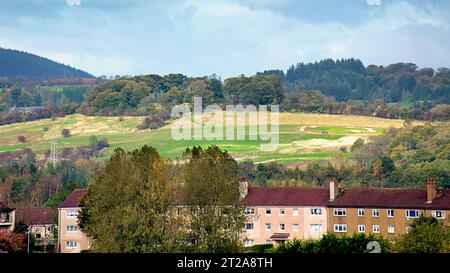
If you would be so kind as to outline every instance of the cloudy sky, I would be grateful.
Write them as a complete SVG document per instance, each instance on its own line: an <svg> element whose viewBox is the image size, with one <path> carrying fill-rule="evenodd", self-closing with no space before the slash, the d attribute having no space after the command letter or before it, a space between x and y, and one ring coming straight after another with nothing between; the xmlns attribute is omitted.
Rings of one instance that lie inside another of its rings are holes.
<svg viewBox="0 0 450 273"><path fill-rule="evenodd" d="M422 67L450 67L450 1L404 0L313 0L161 0L0 0L0 47L24 50L85 70L96 75L120 75L182 73L193 76L209 75L215 72L223 78L243 74L249 75L265 69L287 69L292 63L316 61L328 57L335 58L358 57L366 64L376 64L383 65L401 61L415 63Z"/></svg>

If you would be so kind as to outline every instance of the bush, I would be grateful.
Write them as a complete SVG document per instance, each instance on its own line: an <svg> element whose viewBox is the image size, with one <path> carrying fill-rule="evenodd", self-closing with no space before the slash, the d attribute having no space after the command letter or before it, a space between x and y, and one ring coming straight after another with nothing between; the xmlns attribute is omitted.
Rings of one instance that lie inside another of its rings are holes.
<svg viewBox="0 0 450 273"><path fill-rule="evenodd" d="M70 130L68 129L63 129L61 132L62 136L67 138L68 137L72 136L70 134Z"/></svg>
<svg viewBox="0 0 450 273"><path fill-rule="evenodd" d="M250 247L247 247L245 252L252 253L265 253L274 248L272 244L258 244Z"/></svg>
<svg viewBox="0 0 450 273"><path fill-rule="evenodd" d="M372 234L366 235L357 233L350 236L338 236L335 234L325 234L320 240L301 240L295 239L281 244L274 249L274 253L307 253L328 254L332 253L339 254L362 253L368 253L373 250L367 248L369 242L375 241L379 243L381 248L381 253L390 252L392 247L390 242L382 237L375 236Z"/></svg>
<svg viewBox="0 0 450 273"><path fill-rule="evenodd" d="M25 136L21 135L17 137L17 140L22 143L25 143L26 141L26 140Z"/></svg>
<svg viewBox="0 0 450 273"><path fill-rule="evenodd" d="M450 252L450 229L433 217L427 217L421 216L411 224L409 232L398 239L395 244L398 252L411 253L446 253Z"/></svg>
<svg viewBox="0 0 450 273"><path fill-rule="evenodd" d="M170 117L169 112L165 110L160 111L152 113L147 116L141 124L136 127L141 130L148 129L153 130L164 126L165 125L165 121L169 119Z"/></svg>

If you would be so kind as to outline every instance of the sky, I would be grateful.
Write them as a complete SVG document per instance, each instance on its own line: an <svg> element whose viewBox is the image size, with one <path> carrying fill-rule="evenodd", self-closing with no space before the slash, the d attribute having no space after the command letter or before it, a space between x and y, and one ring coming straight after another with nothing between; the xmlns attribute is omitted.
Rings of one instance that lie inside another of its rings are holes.
<svg viewBox="0 0 450 273"><path fill-rule="evenodd" d="M422 67L450 67L450 1L403 0L245 0L83 0L0 0L0 47L27 51L84 70L97 76L182 73L192 77L216 74L224 78L243 74L250 75L269 69L286 69L293 64L300 62L312 62L327 58L359 58L366 65L372 64L383 65L398 62L412 62Z"/></svg>

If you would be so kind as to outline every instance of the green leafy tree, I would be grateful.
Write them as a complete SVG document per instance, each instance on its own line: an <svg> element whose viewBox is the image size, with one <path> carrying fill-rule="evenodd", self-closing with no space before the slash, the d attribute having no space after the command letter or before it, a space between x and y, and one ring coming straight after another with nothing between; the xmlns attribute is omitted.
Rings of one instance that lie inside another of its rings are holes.
<svg viewBox="0 0 450 273"><path fill-rule="evenodd" d="M449 228L445 226L434 217L429 217L421 216L411 224L409 232L401 237L396 242L396 247L399 252L414 253L446 253L450 252L450 232Z"/></svg>
<svg viewBox="0 0 450 273"><path fill-rule="evenodd" d="M82 201L82 209L79 221L81 228L86 235L94 240L92 250L98 252L177 252L184 231L179 228L181 223L177 214L176 203L176 180L169 161L161 158L155 149L144 145L141 149L126 153L121 149L116 149L105 169L91 185Z"/></svg>
<svg viewBox="0 0 450 273"><path fill-rule="evenodd" d="M190 245L187 251L200 252L235 252L240 250L242 246L243 234L243 229L245 222L244 208L239 205L240 189L240 185L237 174L238 173L237 162L226 152L221 151L217 146L212 146L205 149L199 147L195 147L191 149L187 149L184 154L184 158L187 162L182 166L183 180L183 189L184 203L187 207L187 224L189 232Z"/></svg>

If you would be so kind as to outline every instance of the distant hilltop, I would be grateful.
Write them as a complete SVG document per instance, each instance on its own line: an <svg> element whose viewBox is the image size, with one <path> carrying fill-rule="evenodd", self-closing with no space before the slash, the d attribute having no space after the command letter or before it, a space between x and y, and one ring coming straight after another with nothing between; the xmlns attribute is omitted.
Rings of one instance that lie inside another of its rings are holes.
<svg viewBox="0 0 450 273"><path fill-rule="evenodd" d="M86 72L51 60L46 58L29 53L16 50L0 48L0 77L16 78L19 77L26 79L41 80L76 78L94 78L94 76Z"/></svg>

